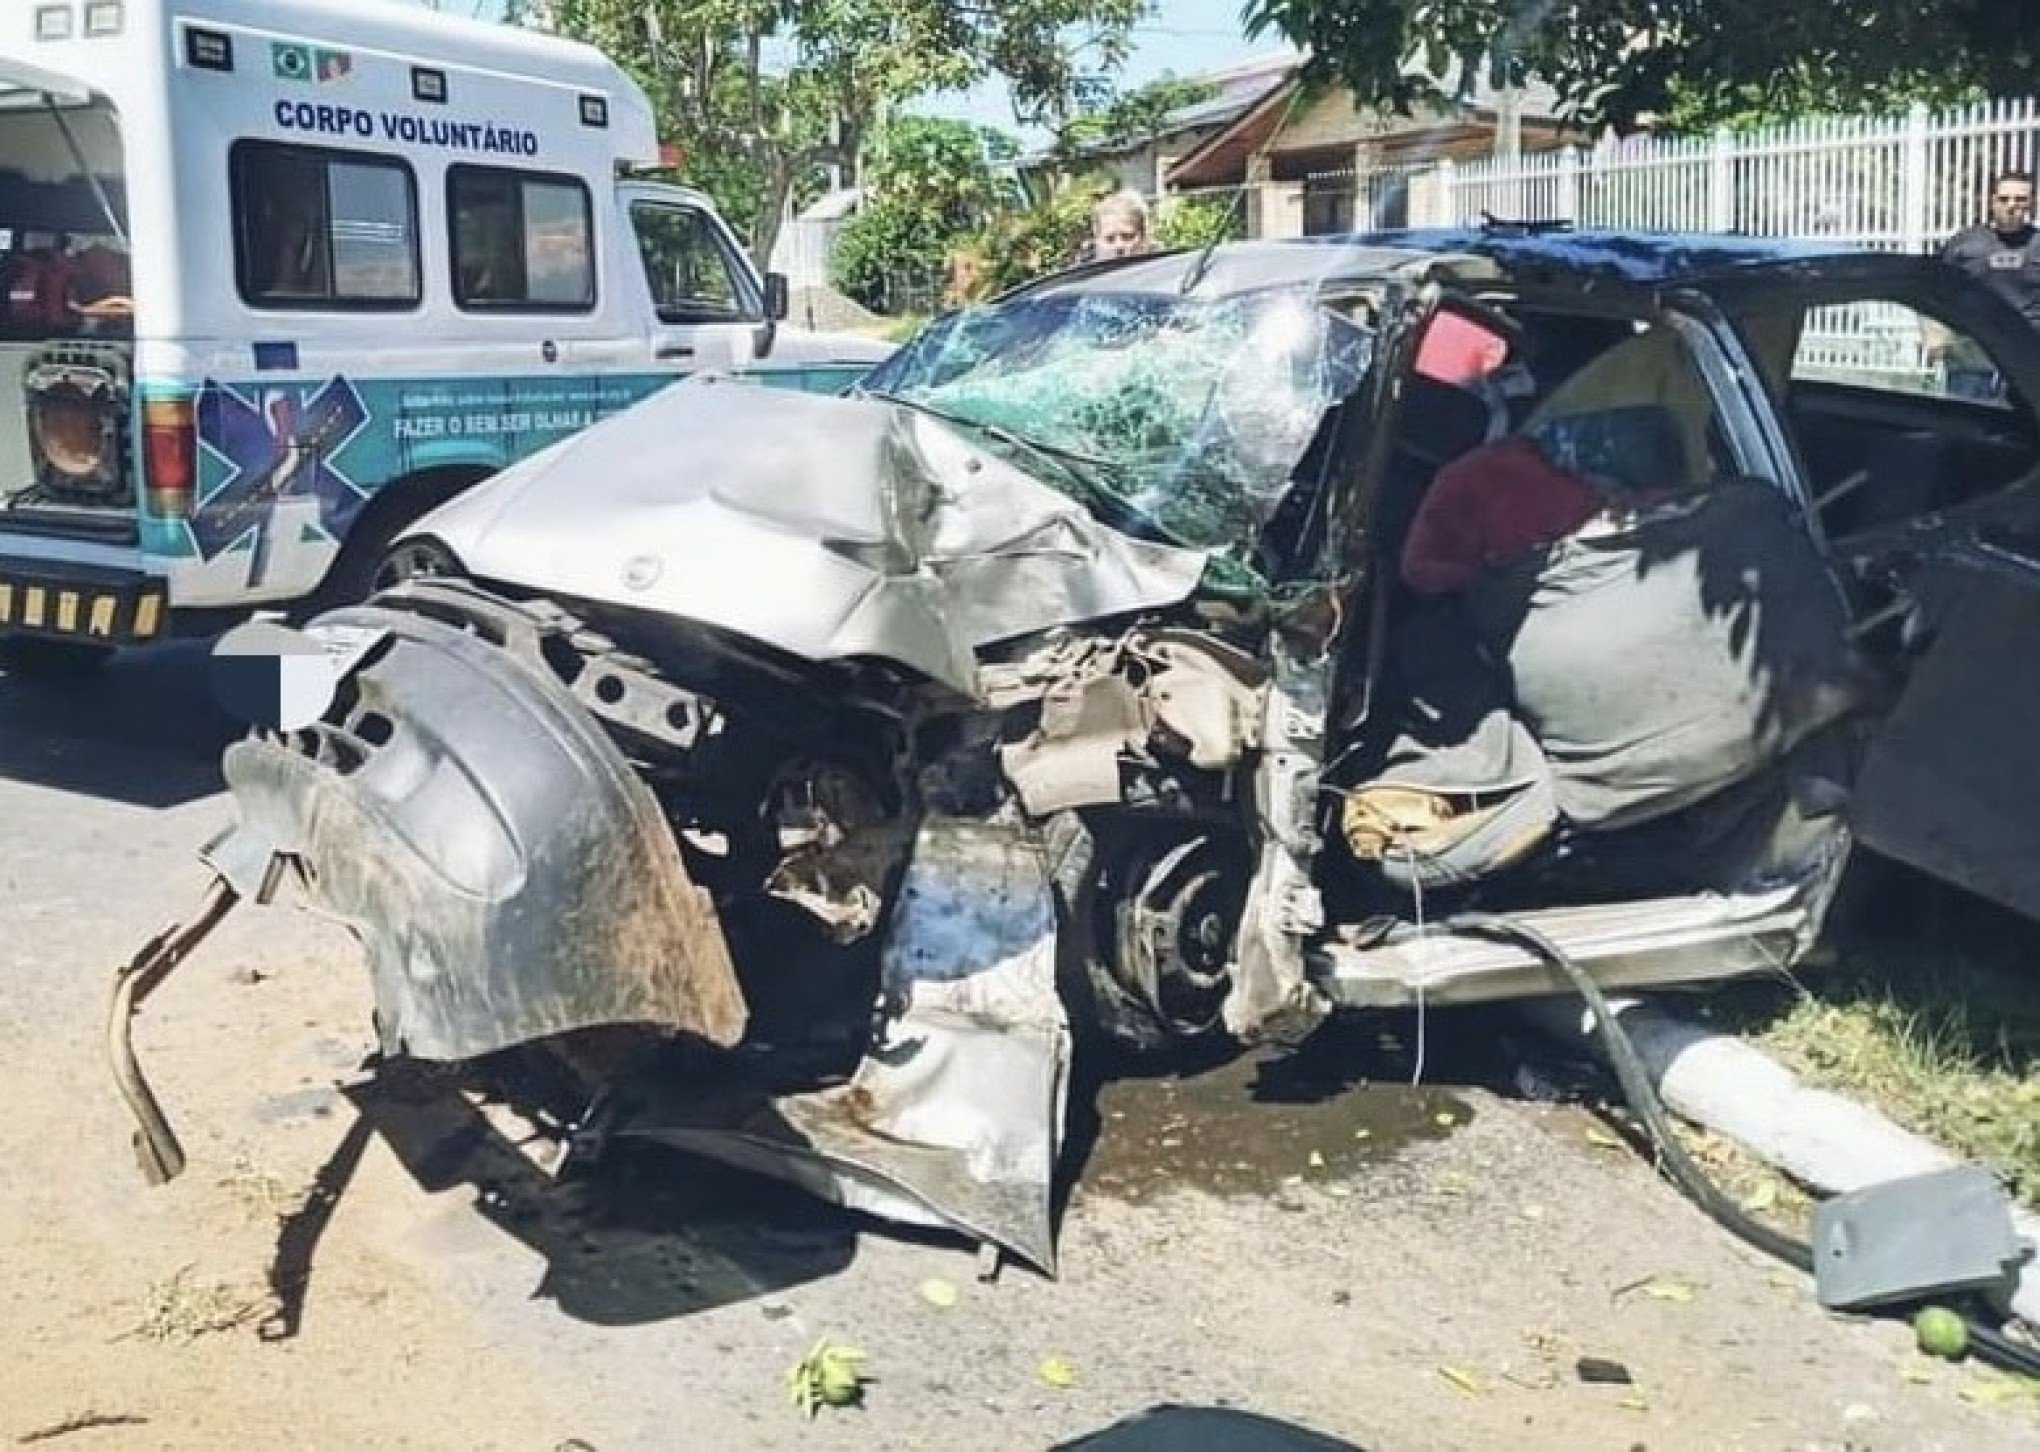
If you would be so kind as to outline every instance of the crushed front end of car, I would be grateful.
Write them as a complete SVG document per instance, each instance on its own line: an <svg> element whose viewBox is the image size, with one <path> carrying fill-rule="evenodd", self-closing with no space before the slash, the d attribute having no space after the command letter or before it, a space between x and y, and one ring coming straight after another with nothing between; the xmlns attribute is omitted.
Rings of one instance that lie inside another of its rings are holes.
<svg viewBox="0 0 2040 1452"><path fill-rule="evenodd" d="M289 881L366 949L383 1054L457 1063L622 1027L656 1044L589 1088L577 1148L644 1139L721 1159L896 1221L951 1229L1052 1270L1051 1200L1072 1058L1072 1016L1130 1041L1316 1022L1325 1005L1302 984L1310 908L1308 756L1281 750L1283 674L1258 651L1262 628L1217 544L1264 524L1325 416L1365 372L1368 335L1294 289L1248 300L1087 301L992 322L1041 330L1019 347L1089 359L1091 391L1062 358L1030 355L1003 396L1027 427L940 385L984 344L963 332L880 374L867 397L792 397L714 378L687 382L495 479L424 521L407 554L442 566L307 628L345 663L332 706L304 731L255 733L226 754L238 823L206 851L228 897L268 902ZM173 930L129 966L114 1012L113 1051L156 1178L182 1162L127 1043L134 1007L192 944ZM1136 465L1054 442L1057 424L1115 396L1140 408L1090 420L1099 436L1147 451Z"/></svg>

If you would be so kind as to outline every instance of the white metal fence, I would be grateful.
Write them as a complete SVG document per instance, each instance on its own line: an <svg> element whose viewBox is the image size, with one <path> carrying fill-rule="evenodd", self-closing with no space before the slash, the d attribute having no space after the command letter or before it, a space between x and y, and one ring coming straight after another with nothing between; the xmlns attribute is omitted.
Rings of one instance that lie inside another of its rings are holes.
<svg viewBox="0 0 2040 1452"><path fill-rule="evenodd" d="M1478 162L1317 174L1298 184L1266 188L1253 209L1256 235L1472 224L1487 218L1566 221L1579 226L1815 239L1914 253L1933 250L1956 231L1983 220L1988 183L1998 171L2040 167L2040 99L2024 98L1932 112L1921 106L1897 115L1814 119L1755 131L1676 139L1642 138ZM1873 374L1903 386L1942 387L1917 315L1889 305L1865 304L1822 310L1810 320L1801 344L1800 366L1832 373Z"/></svg>
<svg viewBox="0 0 2040 1452"><path fill-rule="evenodd" d="M2032 169L2040 159L2040 100L2028 97L1936 112L1918 106L1901 115L1818 119L1740 134L1723 132L1704 138L1638 140L1458 166L1443 161L1424 196L1433 209L1416 223L1476 222L1483 216L1568 220L1580 225L1828 239L1911 252L1926 251L1960 228L1981 221L1989 177L2006 168Z"/></svg>

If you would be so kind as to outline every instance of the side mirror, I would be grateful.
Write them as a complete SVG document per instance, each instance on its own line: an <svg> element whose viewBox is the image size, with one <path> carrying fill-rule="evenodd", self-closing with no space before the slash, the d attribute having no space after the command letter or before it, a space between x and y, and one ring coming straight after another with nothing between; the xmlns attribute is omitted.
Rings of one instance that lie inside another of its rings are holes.
<svg viewBox="0 0 2040 1452"><path fill-rule="evenodd" d="M789 283L786 275L775 271L766 273L764 277L764 296L766 317L773 322L783 321L788 317L790 309Z"/></svg>

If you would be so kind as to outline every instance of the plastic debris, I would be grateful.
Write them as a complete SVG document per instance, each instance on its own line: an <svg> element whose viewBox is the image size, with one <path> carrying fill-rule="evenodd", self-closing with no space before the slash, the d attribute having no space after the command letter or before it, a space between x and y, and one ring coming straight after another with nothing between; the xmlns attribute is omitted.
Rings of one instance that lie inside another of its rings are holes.
<svg viewBox="0 0 2040 1452"><path fill-rule="evenodd" d="M1629 1370L1623 1363L1609 1359L1582 1355L1576 1362L1576 1373L1581 1381L1588 1384L1632 1385L1634 1380Z"/></svg>

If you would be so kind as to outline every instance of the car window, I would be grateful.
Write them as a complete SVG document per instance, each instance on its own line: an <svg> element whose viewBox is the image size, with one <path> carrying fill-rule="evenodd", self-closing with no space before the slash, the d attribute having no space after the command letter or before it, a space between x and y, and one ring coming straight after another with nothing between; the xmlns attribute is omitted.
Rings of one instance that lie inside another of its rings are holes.
<svg viewBox="0 0 2040 1452"><path fill-rule="evenodd" d="M631 217L657 313L666 322L743 320L757 312L728 247L706 215L696 208L640 201L632 206Z"/></svg>
<svg viewBox="0 0 2040 1452"><path fill-rule="evenodd" d="M1573 371L1537 404L1524 428L1560 463L1590 475L1614 471L1630 487L1682 487L1700 484L1729 467L1713 396L1685 338L1667 321L1644 324ZM1608 465L1610 460L1624 461L1620 470Z"/></svg>
<svg viewBox="0 0 2040 1452"><path fill-rule="evenodd" d="M1806 311L1791 358L1790 375L1794 382L1823 382L1917 396L1953 399L2009 407L2004 379L1984 347L1965 333L1901 302L1872 298Z"/></svg>
<svg viewBox="0 0 2040 1452"><path fill-rule="evenodd" d="M257 307L326 308L407 308L421 298L415 184L411 169L398 158L260 142L237 143L231 156L237 278L243 299Z"/></svg>
<svg viewBox="0 0 2040 1452"><path fill-rule="evenodd" d="M462 309L578 312L592 309L596 298L592 210L588 188L576 178L459 165L449 170L447 183L455 296Z"/></svg>

